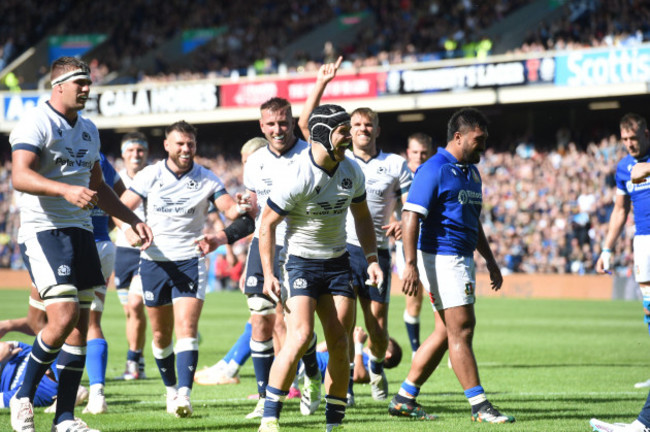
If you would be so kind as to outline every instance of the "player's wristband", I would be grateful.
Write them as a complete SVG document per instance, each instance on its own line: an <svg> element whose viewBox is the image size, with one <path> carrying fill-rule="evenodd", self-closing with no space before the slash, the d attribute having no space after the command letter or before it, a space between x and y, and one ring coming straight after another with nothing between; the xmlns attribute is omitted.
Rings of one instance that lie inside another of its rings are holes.
<svg viewBox="0 0 650 432"><path fill-rule="evenodd" d="M368 263L369 264L372 262L378 262L378 256L377 252L372 252L365 255L366 260ZM375 259L371 261L372 258L374 258Z"/></svg>
<svg viewBox="0 0 650 432"><path fill-rule="evenodd" d="M609 248L603 248L602 251L603 252L611 253L613 251Z"/></svg>
<svg viewBox="0 0 650 432"><path fill-rule="evenodd" d="M359 342L355 342L354 344L355 350L355 355L362 355L363 353L363 343Z"/></svg>

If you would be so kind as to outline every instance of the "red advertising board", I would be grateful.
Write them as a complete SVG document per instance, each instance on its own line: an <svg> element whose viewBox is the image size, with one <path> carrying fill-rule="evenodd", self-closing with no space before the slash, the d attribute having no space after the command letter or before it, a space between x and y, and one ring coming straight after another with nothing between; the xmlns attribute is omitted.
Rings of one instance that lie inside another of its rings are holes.
<svg viewBox="0 0 650 432"><path fill-rule="evenodd" d="M270 98L275 97L282 97L293 103L301 103L305 101L315 82L315 78L306 78L285 79L243 82L220 85L220 107L249 107L258 106ZM339 75L333 81L329 83L323 96L322 101L337 99L373 98L378 96L377 90L379 74L375 73L365 73L356 75Z"/></svg>

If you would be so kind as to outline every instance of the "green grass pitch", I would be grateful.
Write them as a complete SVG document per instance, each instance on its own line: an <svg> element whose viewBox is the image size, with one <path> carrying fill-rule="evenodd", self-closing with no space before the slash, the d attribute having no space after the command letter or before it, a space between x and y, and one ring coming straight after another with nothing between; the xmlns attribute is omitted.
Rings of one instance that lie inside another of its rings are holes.
<svg viewBox="0 0 650 432"><path fill-rule="evenodd" d="M418 400L427 410L440 416L437 422L421 422L390 417L387 413L387 402L373 402L368 385L357 385L355 389L357 405L346 412L345 431L442 431L446 432L499 430L522 431L589 431L588 420L594 416L605 420L630 422L635 419L647 396L647 390L633 388L634 383L650 378L650 338L643 322L641 302L535 300L479 298L476 306L478 322L474 345L482 382L490 400L504 412L516 417L517 423L505 425L473 424L470 420L470 408L454 375L445 360L425 385ZM256 403L245 398L256 391L253 369L250 360L241 370L241 385L195 386L192 395L195 412L191 419L177 419L165 413L164 389L151 354L149 334L145 350L148 380L134 382L123 382L112 380L123 372L126 348L123 313L114 291L109 290L103 326L109 345L109 357L106 391L110 413L97 416L78 414L92 427L104 431L256 431L260 422L244 418ZM239 335L248 317L244 296L237 292L208 293L200 324L201 336L199 368L213 364L223 356ZM388 371L391 395L397 391L409 368L410 351L402 318L404 299L393 295L390 314L390 334L401 342L406 356L400 367ZM297 399L286 402L281 419L282 431L316 431L325 429L323 404L315 415L306 418L300 415ZM27 291L0 291L0 319L22 316L27 310ZM35 410L37 431L49 431L53 414L44 414L41 408ZM432 311L425 305L422 315L423 339L433 329ZM0 431L10 431L9 411L0 409ZM18 339L31 344L33 338L10 332L4 340Z"/></svg>

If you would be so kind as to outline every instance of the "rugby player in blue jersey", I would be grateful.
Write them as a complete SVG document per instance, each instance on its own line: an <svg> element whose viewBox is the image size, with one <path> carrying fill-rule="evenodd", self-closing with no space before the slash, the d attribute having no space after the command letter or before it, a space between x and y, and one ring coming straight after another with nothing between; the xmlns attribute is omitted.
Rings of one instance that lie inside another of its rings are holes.
<svg viewBox="0 0 650 432"><path fill-rule="evenodd" d="M646 324L650 331L650 183L645 180L650 173L647 162L650 156L650 132L648 128L646 119L636 113L628 113L621 118L620 123L621 140L629 153L618 164L615 177L616 183L616 197L609 223L608 231L602 246L602 252L596 264L596 271L601 274L606 273L611 274L611 261L615 246L616 239L620 236L632 205L636 230L633 241L634 245L634 270L635 280L639 284L643 297L643 304ZM636 388L650 387L650 379L635 384Z"/></svg>
<svg viewBox="0 0 650 432"><path fill-rule="evenodd" d="M389 405L389 413L394 416L404 416L432 420L436 417L426 413L416 401L420 388L435 370L447 350L455 373L472 408L472 421L498 423L514 422L514 417L503 415L488 401L480 382L476 360L472 348L472 342L476 320L474 311L475 295L475 275L474 250L478 251L486 261L493 290L500 289L503 279L479 220L482 204L482 181L476 165L485 149L488 135L486 118L479 110L464 108L454 113L448 122L447 133L447 145L417 169L402 215L405 265L402 290L407 295L415 295L421 281L428 294L435 314L435 329L416 352L408 375Z"/></svg>

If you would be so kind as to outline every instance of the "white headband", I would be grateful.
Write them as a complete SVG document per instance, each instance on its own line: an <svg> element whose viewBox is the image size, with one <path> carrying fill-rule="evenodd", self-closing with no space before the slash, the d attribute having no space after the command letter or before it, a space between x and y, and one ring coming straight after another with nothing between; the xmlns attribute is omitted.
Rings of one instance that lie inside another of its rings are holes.
<svg viewBox="0 0 650 432"><path fill-rule="evenodd" d="M128 140L121 145L121 152L124 153L124 151L130 147L135 145L139 145L143 147L144 149L148 149L148 144L146 141L142 140Z"/></svg>
<svg viewBox="0 0 650 432"><path fill-rule="evenodd" d="M84 79L90 81L92 81L88 72L82 69L75 69L64 74L51 81L51 86L53 87L68 81L78 80L79 79Z"/></svg>

